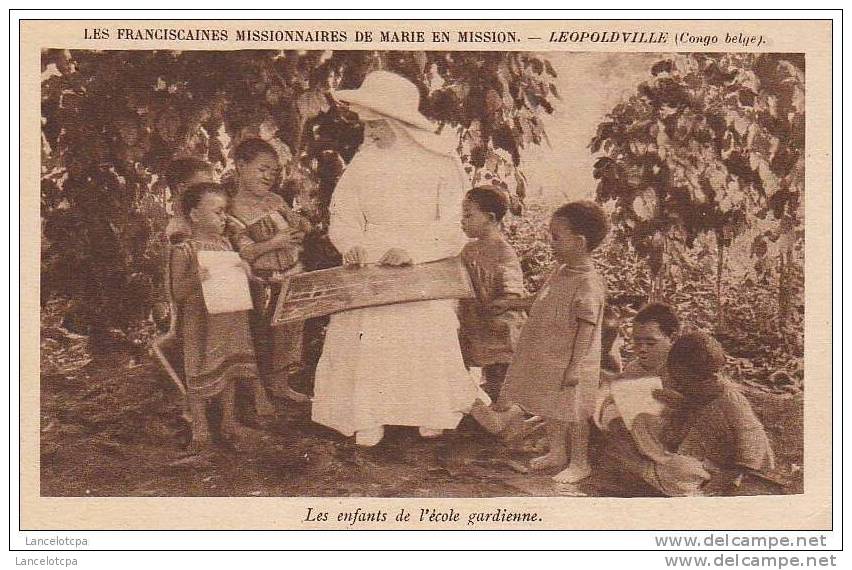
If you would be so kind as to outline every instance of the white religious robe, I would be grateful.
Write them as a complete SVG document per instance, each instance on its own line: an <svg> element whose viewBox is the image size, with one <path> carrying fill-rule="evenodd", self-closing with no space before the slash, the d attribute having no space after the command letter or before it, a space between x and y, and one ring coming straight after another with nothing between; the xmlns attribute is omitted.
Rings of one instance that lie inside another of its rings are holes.
<svg viewBox="0 0 852 570"><path fill-rule="evenodd" d="M478 397L488 400L465 369L457 335L456 300L434 300L352 310L333 315L327 330L323 352L316 371L312 419L345 435L386 425L418 426L435 429L453 429ZM400 248L409 253L416 264L458 255L466 240L460 226L462 200L468 184L457 158L430 152L398 131L397 141L391 150L365 144L350 164L337 184L330 208L329 238L342 254L359 245L366 249L368 262L375 263L391 248Z"/></svg>

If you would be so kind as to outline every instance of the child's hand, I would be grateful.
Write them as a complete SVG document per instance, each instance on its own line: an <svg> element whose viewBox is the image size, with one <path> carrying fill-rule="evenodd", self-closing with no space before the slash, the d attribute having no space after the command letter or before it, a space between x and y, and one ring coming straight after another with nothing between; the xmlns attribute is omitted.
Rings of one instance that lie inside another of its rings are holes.
<svg viewBox="0 0 852 570"><path fill-rule="evenodd" d="M683 395L671 389L657 389L652 392L653 397L667 406L675 409L681 407L685 400Z"/></svg>
<svg viewBox="0 0 852 570"><path fill-rule="evenodd" d="M400 248L391 248L385 253L379 261L379 265L399 266L412 264L412 258L406 251Z"/></svg>
<svg viewBox="0 0 852 570"><path fill-rule="evenodd" d="M275 249L290 247L299 244L305 233L294 230L284 230L274 236L271 240L275 247Z"/></svg>
<svg viewBox="0 0 852 570"><path fill-rule="evenodd" d="M354 246L347 251L343 256L343 264L347 266L357 266L364 265L367 261L367 250L362 246Z"/></svg>
<svg viewBox="0 0 852 570"><path fill-rule="evenodd" d="M211 278L211 275L209 269L205 267L199 266L198 269L198 275L201 282L203 282Z"/></svg>

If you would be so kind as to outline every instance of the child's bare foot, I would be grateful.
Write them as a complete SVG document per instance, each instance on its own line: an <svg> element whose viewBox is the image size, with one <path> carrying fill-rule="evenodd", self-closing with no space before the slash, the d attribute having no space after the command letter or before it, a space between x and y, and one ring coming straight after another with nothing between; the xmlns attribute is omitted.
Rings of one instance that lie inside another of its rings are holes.
<svg viewBox="0 0 852 570"><path fill-rule="evenodd" d="M551 450L549 452L542 456L535 458L530 461L530 471L539 471L557 468L562 468L567 462L567 456L564 450Z"/></svg>
<svg viewBox="0 0 852 570"><path fill-rule="evenodd" d="M581 465L573 461L568 467L554 476L553 480L559 483L564 483L573 484L588 478L591 474L591 470L588 464Z"/></svg>
<svg viewBox="0 0 852 570"><path fill-rule="evenodd" d="M477 400L474 404L471 410L471 416L487 431L496 435L502 432L514 422L522 420L524 413L522 409L517 406L513 406L506 411L500 412L493 409L487 406L482 402Z"/></svg>

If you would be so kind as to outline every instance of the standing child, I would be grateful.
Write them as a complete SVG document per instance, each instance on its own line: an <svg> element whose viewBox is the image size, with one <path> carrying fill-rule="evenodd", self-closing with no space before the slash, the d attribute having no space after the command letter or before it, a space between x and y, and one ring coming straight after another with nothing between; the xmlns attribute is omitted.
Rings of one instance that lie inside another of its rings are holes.
<svg viewBox="0 0 852 570"><path fill-rule="evenodd" d="M302 321L270 328L269 323L281 289L281 281L286 275L302 271L300 260L303 239L310 226L307 220L293 211L280 196L272 191L279 178L281 168L278 155L270 144L258 138L248 138L238 145L235 152L237 176L237 192L231 203L230 214L235 221L234 240L242 257L249 262L255 275L263 280L251 288L255 306L254 327L262 373L273 395L299 398L289 387L288 377L301 367L303 325ZM272 404L258 412L263 415L272 414Z"/></svg>
<svg viewBox="0 0 852 570"><path fill-rule="evenodd" d="M184 158L171 161L164 175L170 189L173 206L173 214L168 220L165 232L171 244L176 244L191 235L191 228L181 205L181 197L186 188L195 184L204 183L214 183L218 182L215 170L211 164L202 160L191 158Z"/></svg>
<svg viewBox="0 0 852 570"><path fill-rule="evenodd" d="M500 225L507 209L506 199L499 189L488 186L473 188L467 194L463 203L461 225L465 234L473 240L463 247L461 257L471 277L476 296L473 300L462 299L459 306L460 340L466 364L483 368L485 390L493 402L497 400L525 318L523 311L515 309L496 314L492 303L498 299L521 298L524 294L523 276L518 256L502 234Z"/></svg>
<svg viewBox="0 0 852 570"><path fill-rule="evenodd" d="M575 483L589 476L591 472L588 455L590 422L599 383L601 356L601 331L606 293L605 283L594 268L591 253L606 237L608 226L606 216L599 206L590 201L577 201L561 206L553 215L550 223L551 243L554 256L559 265L539 292L530 310L529 318L521 334L515 357L508 371L501 398L504 402L517 404L528 412L546 419L549 453L532 460L530 466L534 471L569 466L554 476L554 480L565 483ZM571 439L569 463L567 444L569 430Z"/></svg>
<svg viewBox="0 0 852 570"><path fill-rule="evenodd" d="M181 243L173 247L170 259L170 268L172 295L178 309L178 328L183 347L184 364L189 405L192 418L192 450L200 451L210 444L210 434L206 414L206 405L212 399L219 398L222 406L221 432L226 440L252 432L236 422L234 407L236 383L243 378L257 383L257 369L250 335L247 311L217 314L208 314L202 291L202 282L210 277L209 272L198 265L198 251L232 251L231 245L224 236L227 199L217 184L197 184L185 189L181 197L183 209L190 227L190 235Z"/></svg>

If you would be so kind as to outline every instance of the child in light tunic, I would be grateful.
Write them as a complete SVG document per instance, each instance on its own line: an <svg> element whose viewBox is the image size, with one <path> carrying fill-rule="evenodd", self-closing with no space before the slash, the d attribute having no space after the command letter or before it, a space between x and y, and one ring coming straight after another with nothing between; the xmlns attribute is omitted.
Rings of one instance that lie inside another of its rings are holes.
<svg viewBox="0 0 852 570"><path fill-rule="evenodd" d="M588 477L591 472L588 455L589 428L600 378L601 332L606 294L605 283L593 266L591 253L607 235L608 224L604 213L595 203L585 201L567 203L555 212L550 222L551 242L554 256L559 264L536 297L519 340L515 358L509 368L500 399L507 404L517 404L529 413L546 418L549 450L546 455L532 460L530 467L534 470L568 467L553 477L557 482L574 483ZM571 431L570 464L567 449L569 426ZM508 300L503 306L511 307L514 303Z"/></svg>

